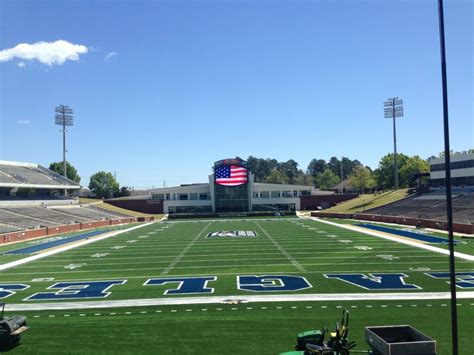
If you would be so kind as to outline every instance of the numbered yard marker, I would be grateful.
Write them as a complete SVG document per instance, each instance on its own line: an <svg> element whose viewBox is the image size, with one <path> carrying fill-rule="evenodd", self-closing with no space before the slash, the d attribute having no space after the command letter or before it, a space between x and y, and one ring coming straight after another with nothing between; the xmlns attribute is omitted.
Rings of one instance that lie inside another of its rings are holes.
<svg viewBox="0 0 474 355"><path fill-rule="evenodd" d="M104 257L110 254L111 253L96 253L92 255L91 256L91 257L98 258Z"/></svg>
<svg viewBox="0 0 474 355"><path fill-rule="evenodd" d="M357 248L355 249L366 251L374 249L372 247L364 246L354 246L354 248Z"/></svg>
<svg viewBox="0 0 474 355"><path fill-rule="evenodd" d="M382 254L384 255L375 255L378 257L385 260L390 260L390 261L398 259L400 259L399 257L392 255L388 255Z"/></svg>
<svg viewBox="0 0 474 355"><path fill-rule="evenodd" d="M70 264L63 267L66 269L68 269L73 270L79 268L80 268L85 265L87 264L85 263L79 263L77 264Z"/></svg>

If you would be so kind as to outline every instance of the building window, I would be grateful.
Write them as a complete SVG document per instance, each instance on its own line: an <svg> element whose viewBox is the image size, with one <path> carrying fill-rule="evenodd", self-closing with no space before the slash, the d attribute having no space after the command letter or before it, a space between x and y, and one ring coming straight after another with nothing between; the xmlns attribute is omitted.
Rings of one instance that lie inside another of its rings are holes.
<svg viewBox="0 0 474 355"><path fill-rule="evenodd" d="M290 198L294 197L293 194L293 192L291 191L283 191L282 196L282 197L286 198Z"/></svg>
<svg viewBox="0 0 474 355"><path fill-rule="evenodd" d="M199 196L199 200L209 200L211 199L210 194L211 193L200 193Z"/></svg>
<svg viewBox="0 0 474 355"><path fill-rule="evenodd" d="M281 197L281 195L280 191L271 191L271 198L277 198Z"/></svg>
<svg viewBox="0 0 474 355"><path fill-rule="evenodd" d="M178 193L178 199L181 200L188 200L188 194L186 193Z"/></svg>
<svg viewBox="0 0 474 355"><path fill-rule="evenodd" d="M260 197L263 198L269 198L270 196L270 195L269 191L261 191L260 193Z"/></svg>
<svg viewBox="0 0 474 355"><path fill-rule="evenodd" d="M192 200L198 200L198 194L196 193L190 193L189 195L189 199Z"/></svg>
<svg viewBox="0 0 474 355"><path fill-rule="evenodd" d="M165 198L164 194L153 194L152 197L154 199L160 200L164 200Z"/></svg>
<svg viewBox="0 0 474 355"><path fill-rule="evenodd" d="M170 200L170 193L166 193L165 198L166 200Z"/></svg>
<svg viewBox="0 0 474 355"><path fill-rule="evenodd" d="M254 197L255 199L259 198L259 192L254 192Z"/></svg>

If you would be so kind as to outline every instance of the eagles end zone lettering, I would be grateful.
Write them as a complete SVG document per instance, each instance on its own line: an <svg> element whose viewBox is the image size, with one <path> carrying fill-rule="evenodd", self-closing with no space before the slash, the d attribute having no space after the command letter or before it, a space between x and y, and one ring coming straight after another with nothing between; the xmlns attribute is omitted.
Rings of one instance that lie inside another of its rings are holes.
<svg viewBox="0 0 474 355"><path fill-rule="evenodd" d="M167 289L163 295L202 294L214 293L214 288L208 288L207 285L209 281L216 281L218 277L214 276L209 276L207 277L181 277L175 278L152 278L147 280L144 284L144 286L164 285L170 283L179 283L176 289Z"/></svg>
<svg viewBox="0 0 474 355"><path fill-rule="evenodd" d="M26 289L30 287L29 285L21 284L0 284L0 299L6 298L16 293L15 291L21 291Z"/></svg>
<svg viewBox="0 0 474 355"><path fill-rule="evenodd" d="M71 282L59 282L47 288L50 289L60 289L56 292L46 292L36 293L24 300L45 300L68 299L77 299L100 298L106 298L112 292L105 292L114 285L124 284L127 280L114 280L112 281L93 281Z"/></svg>
<svg viewBox="0 0 474 355"><path fill-rule="evenodd" d="M455 283L457 287L464 289L467 288L474 288L474 272L457 272L455 274L458 281ZM447 273L424 273L427 275L434 278L439 279L449 279L451 274Z"/></svg>
<svg viewBox="0 0 474 355"><path fill-rule="evenodd" d="M252 276L237 276L237 281L238 289L240 290L256 292L264 292L287 291L297 291L307 289L312 287L310 283L303 277L299 276L277 275L268 275L260 276L254 275Z"/></svg>
<svg viewBox="0 0 474 355"><path fill-rule="evenodd" d="M407 290L422 289L418 286L413 284L405 284L404 279L408 275L401 273L393 273L389 274L375 273L366 275L361 273L359 274L324 274L325 277L329 279L338 279L367 290L401 290L399 289Z"/></svg>

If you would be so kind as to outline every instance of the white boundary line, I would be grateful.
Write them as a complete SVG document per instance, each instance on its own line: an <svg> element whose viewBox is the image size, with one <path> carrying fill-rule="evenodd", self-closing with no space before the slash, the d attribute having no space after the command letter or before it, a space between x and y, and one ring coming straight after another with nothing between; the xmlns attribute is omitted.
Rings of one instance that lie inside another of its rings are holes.
<svg viewBox="0 0 474 355"><path fill-rule="evenodd" d="M281 253L290 261L295 268L302 272L306 271L303 266L288 253L267 231L256 221L255 220L255 225L261 229L261 230L265 235Z"/></svg>
<svg viewBox="0 0 474 355"><path fill-rule="evenodd" d="M84 309L111 308L121 308L148 306L184 305L199 304L213 304L228 303L234 301L237 303L243 302L247 303L254 302L275 302L330 301L368 301L411 300L437 300L450 299L450 292L417 292L415 293L376 293L372 294L362 293L333 294L269 295L245 295L221 296L199 297L182 297L150 299L142 299L106 301L64 302L25 304L8 304L8 312L17 311L63 310ZM457 299L474 299L474 291L458 292Z"/></svg>
<svg viewBox="0 0 474 355"><path fill-rule="evenodd" d="M176 265L184 256L188 251L202 235L207 228L213 223L209 222L198 234L198 235L194 237L175 259L164 269L160 275L161 276L167 275Z"/></svg>
<svg viewBox="0 0 474 355"><path fill-rule="evenodd" d="M378 237L381 238L400 243L431 251L442 254L449 255L449 250L421 243L416 241L412 241L404 238L391 236L385 233L365 229L365 228L345 224L341 224L325 220L315 217L310 217L312 220L323 223L339 227L343 229L351 230L357 232ZM474 261L474 256L464 253L454 252L455 257L466 260L470 261Z"/></svg>
<svg viewBox="0 0 474 355"><path fill-rule="evenodd" d="M4 264L0 265L0 271L6 270L21 265L40 259L59 253L79 247L89 244L111 237L134 230L140 228L150 225L155 222L150 222L136 226L126 229L115 231L107 232L96 237L87 238L83 240L66 245L62 247L55 248L46 252L34 255L28 257Z"/></svg>

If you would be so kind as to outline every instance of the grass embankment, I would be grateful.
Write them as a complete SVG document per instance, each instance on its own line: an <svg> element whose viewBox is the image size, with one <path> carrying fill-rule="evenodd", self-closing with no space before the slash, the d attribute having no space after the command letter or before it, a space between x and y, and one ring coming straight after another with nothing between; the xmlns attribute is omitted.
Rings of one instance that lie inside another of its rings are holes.
<svg viewBox="0 0 474 355"><path fill-rule="evenodd" d="M324 212L356 213L358 213L393 202L399 200L408 196L408 189L400 189L398 190L390 190L386 192L382 192L371 194L363 194L356 198L339 204L338 205L325 210Z"/></svg>

